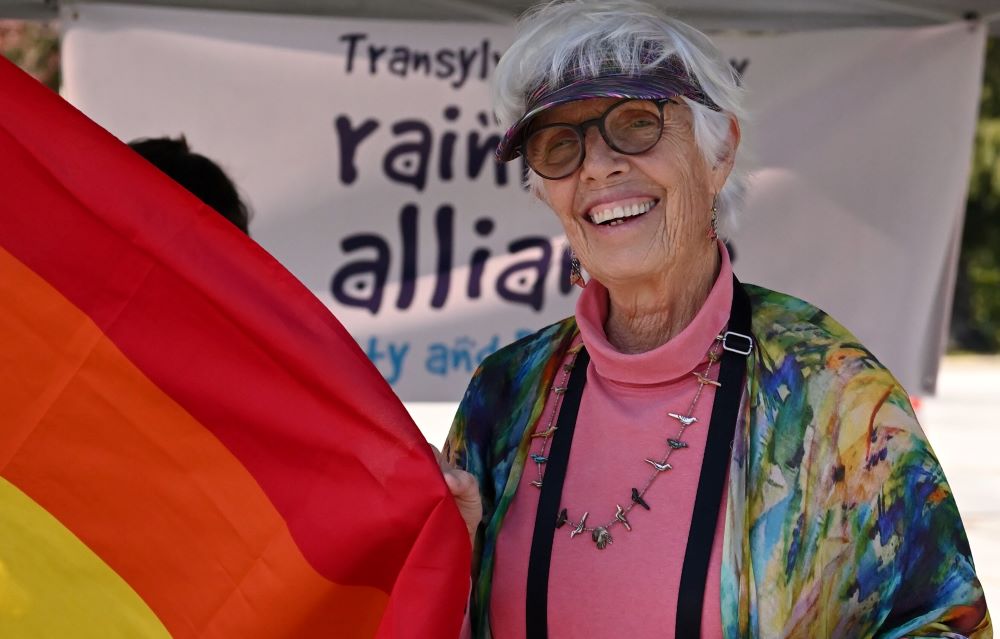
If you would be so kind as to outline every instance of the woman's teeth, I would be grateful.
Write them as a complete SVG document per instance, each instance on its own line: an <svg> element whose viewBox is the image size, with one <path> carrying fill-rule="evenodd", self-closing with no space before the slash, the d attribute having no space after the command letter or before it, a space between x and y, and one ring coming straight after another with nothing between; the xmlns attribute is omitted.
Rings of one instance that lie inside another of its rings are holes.
<svg viewBox="0 0 1000 639"><path fill-rule="evenodd" d="M625 206L618 206L591 213L591 220L596 224L604 224L613 226L624 223L625 218L633 217L645 213L655 205L655 199L643 202Z"/></svg>

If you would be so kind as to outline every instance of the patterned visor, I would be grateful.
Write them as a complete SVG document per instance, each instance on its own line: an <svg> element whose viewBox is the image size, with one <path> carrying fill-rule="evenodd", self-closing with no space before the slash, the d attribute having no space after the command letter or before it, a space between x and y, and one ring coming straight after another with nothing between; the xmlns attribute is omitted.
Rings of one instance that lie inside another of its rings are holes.
<svg viewBox="0 0 1000 639"><path fill-rule="evenodd" d="M721 110L702 90L696 80L690 77L680 62L675 58L670 58L659 66L642 74L609 73L594 77L572 79L562 82L554 89L544 82L528 96L526 112L505 134L496 151L496 158L502 162L510 161L521 155L521 146L533 120L540 113L555 106L573 101L594 98L609 97L657 100L683 96L717 111Z"/></svg>

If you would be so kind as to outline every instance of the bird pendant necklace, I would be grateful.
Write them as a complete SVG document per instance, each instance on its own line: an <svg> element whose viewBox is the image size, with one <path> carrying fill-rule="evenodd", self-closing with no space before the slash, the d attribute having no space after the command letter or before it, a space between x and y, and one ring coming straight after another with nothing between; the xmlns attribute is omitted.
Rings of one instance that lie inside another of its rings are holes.
<svg viewBox="0 0 1000 639"><path fill-rule="evenodd" d="M603 550L613 543L612 529L619 525L630 533L633 527L628 516L635 507L652 510L645 496L660 475L672 469L671 457L678 452L689 447L684 438L685 432L699 421L694 416L695 410L706 386L721 387L720 381L710 377L714 365L719 361L723 335L718 335L707 353L708 362L703 370L690 373L697 378L698 386L686 412L667 412L668 423L676 423L677 429L667 440L664 454L658 457L646 457L643 462L651 467L650 475L641 487L632 487L629 499L624 501L627 505L616 504L613 518L602 524L588 525L589 511L585 511L578 519L570 514L568 508L562 508L559 512L555 526L558 530L568 523L572 526L570 539L587 533L598 549ZM539 441L538 449L530 454L530 458L536 465L537 477L529 483L540 490L543 486L544 472L550 442L556 431L556 423L563 397L568 389L568 380L583 344L579 344L568 351L568 361L563 365L561 380L551 388L555 396L546 427L532 434L530 439Z"/></svg>

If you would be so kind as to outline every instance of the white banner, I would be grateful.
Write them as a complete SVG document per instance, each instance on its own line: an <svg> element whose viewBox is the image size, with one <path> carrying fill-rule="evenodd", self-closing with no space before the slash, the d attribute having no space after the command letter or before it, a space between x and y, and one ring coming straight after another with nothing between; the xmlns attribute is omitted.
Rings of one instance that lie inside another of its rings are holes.
<svg viewBox="0 0 1000 639"><path fill-rule="evenodd" d="M494 164L493 152L499 133L489 112L490 72L513 35L509 26L351 20L80 4L63 11L65 97L121 139L184 134L194 150L220 162L252 204L251 235L327 303L405 400L458 400L477 362L499 346L572 313L576 293L565 284L565 241L554 216L520 187L520 166ZM735 244L737 273L744 279L807 298L840 319L895 372L912 393L932 389L952 285L953 243L960 230L984 44L984 30L963 25L921 30L863 30L752 37L720 37L717 41L743 75L755 118L743 128L759 169Z"/></svg>

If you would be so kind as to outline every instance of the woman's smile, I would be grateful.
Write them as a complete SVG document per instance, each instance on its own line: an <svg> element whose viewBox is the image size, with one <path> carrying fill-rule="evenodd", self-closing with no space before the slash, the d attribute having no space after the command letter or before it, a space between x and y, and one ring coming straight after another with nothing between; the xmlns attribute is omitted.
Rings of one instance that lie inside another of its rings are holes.
<svg viewBox="0 0 1000 639"><path fill-rule="evenodd" d="M650 197L641 197L637 198L630 198L609 202L605 202L592 206L585 216L592 224L599 226L618 226L634 220L646 213L658 204L659 199Z"/></svg>

